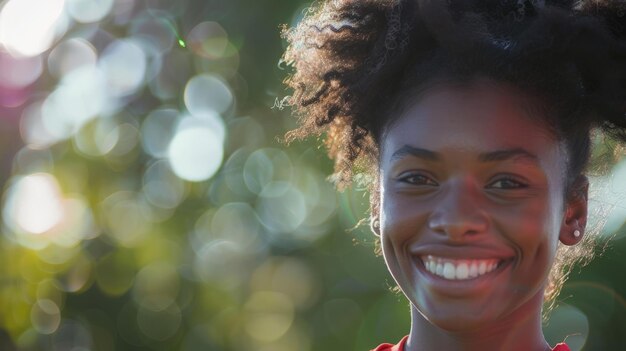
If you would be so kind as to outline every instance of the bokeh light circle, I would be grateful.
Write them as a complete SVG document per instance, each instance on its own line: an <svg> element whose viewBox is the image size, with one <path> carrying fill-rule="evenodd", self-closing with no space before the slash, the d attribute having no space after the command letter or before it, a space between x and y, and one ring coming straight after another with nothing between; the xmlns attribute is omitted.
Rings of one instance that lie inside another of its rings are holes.
<svg viewBox="0 0 626 351"><path fill-rule="evenodd" d="M63 319L58 329L52 336L51 345L52 343L52 351L59 351L63 350L74 351L87 351L92 350L94 341L89 328L77 320Z"/></svg>
<svg viewBox="0 0 626 351"><path fill-rule="evenodd" d="M254 194L248 190L243 177L243 170L245 163L249 156L250 152L244 148L240 148L231 153L221 170L221 175L223 175L223 180L227 187L230 191L245 198L251 198Z"/></svg>
<svg viewBox="0 0 626 351"><path fill-rule="evenodd" d="M175 174L181 178L190 181L203 181L212 177L221 165L223 158L223 146L221 137L218 132L205 125L198 125L191 127L179 128L169 145L168 152L168 156L171 167Z"/></svg>
<svg viewBox="0 0 626 351"><path fill-rule="evenodd" d="M39 299L33 306L31 310L31 321L34 328L41 334L51 334L55 332L59 326L61 321L61 312L56 303L48 299Z"/></svg>
<svg viewBox="0 0 626 351"><path fill-rule="evenodd" d="M160 158L166 157L170 142L175 133L179 120L179 113L177 110L170 108L160 108L150 112L143 122L141 127L142 143L144 150L153 157Z"/></svg>
<svg viewBox="0 0 626 351"><path fill-rule="evenodd" d="M47 65L48 63L48 71L57 78L61 78L71 71L85 65L95 65L97 61L97 54L93 44L82 38L71 38L60 43L52 50L48 56Z"/></svg>
<svg viewBox="0 0 626 351"><path fill-rule="evenodd" d="M258 195L264 192L266 196L270 196L270 192L274 192L273 196L280 195L275 191L287 191L285 187L281 188L274 182L279 181L284 182L279 184L286 184L291 180L293 173L293 165L288 155L283 151L279 149L269 148L265 148L254 151L249 157L244 164L243 175L245 183L250 191ZM272 182L273 186L269 189L268 187Z"/></svg>
<svg viewBox="0 0 626 351"><path fill-rule="evenodd" d="M595 201L590 202L590 213L597 213L602 215L595 215L605 222L602 228L604 233L607 237L611 237L616 234L620 237L625 237L624 232L619 230L624 224L626 220L626 206L623 201L626 196L626 182L623 180L626 179L626 159L624 159L616 164L609 175L604 177L593 177L592 184L593 188L600 188L592 199Z"/></svg>
<svg viewBox="0 0 626 351"><path fill-rule="evenodd" d="M74 144L77 150L82 153L89 156L101 156L110 152L118 142L120 138L119 128L116 122L111 118L102 118L90 121L80 128L79 132L74 135Z"/></svg>
<svg viewBox="0 0 626 351"><path fill-rule="evenodd" d="M326 180L320 172L313 169L303 169L299 168L298 171L296 185L303 193L307 204L308 214L305 225L313 227L313 226L324 226L328 220L337 211L337 199L336 192L329 181Z"/></svg>
<svg viewBox="0 0 626 351"><path fill-rule="evenodd" d="M44 149L58 141L57 137L50 133L44 124L42 113L42 108L45 100L38 100L25 107L20 120L20 133L22 138L31 148Z"/></svg>
<svg viewBox="0 0 626 351"><path fill-rule="evenodd" d="M188 45L195 54L212 59L220 58L224 53L229 43L226 31L222 27L219 23L210 21L198 23L190 32L187 37L187 41Z"/></svg>
<svg viewBox="0 0 626 351"><path fill-rule="evenodd" d="M29 146L25 146L16 153L13 162L14 170L16 174L32 174L41 172L48 173L54 168L54 160L52 152L48 149L33 148Z"/></svg>
<svg viewBox="0 0 626 351"><path fill-rule="evenodd" d="M212 219L211 226L211 230L215 236L237 242L242 247L251 249L258 245L260 225L259 221L253 208L248 203L229 203L220 207L215 213Z"/></svg>
<svg viewBox="0 0 626 351"><path fill-rule="evenodd" d="M97 66L85 65L68 73L62 80L58 86L46 99L41 107L42 125L48 134L60 141L71 136L83 125L104 111L109 102L104 73Z"/></svg>
<svg viewBox="0 0 626 351"><path fill-rule="evenodd" d="M582 350L589 336L589 321L587 317L581 310L574 306L565 304L561 304L552 311L550 313L549 319L544 328L544 333L547 339L556 342L561 342L561 340L565 340L572 351L578 351Z"/></svg>
<svg viewBox="0 0 626 351"><path fill-rule="evenodd" d="M204 246L216 240L226 240L226 243L232 243L236 244L235 252L246 253L251 256L261 253L267 246L260 234L261 230L261 226L258 218L254 210L248 203L240 202L232 202L223 205L217 209L209 209L198 218L195 224L193 234L190 239L194 249L198 254Z"/></svg>
<svg viewBox="0 0 626 351"><path fill-rule="evenodd" d="M87 289L93 281L94 275L93 268L93 263L83 255L79 255L73 262L73 264L70 268L57 278L57 280L61 289L66 292L77 293L81 292Z"/></svg>
<svg viewBox="0 0 626 351"><path fill-rule="evenodd" d="M281 293L266 291L262 291L252 294L244 306L246 312L245 327L246 332L254 339L266 342L275 341L284 335L293 324L295 313L293 304L289 297Z"/></svg>
<svg viewBox="0 0 626 351"><path fill-rule="evenodd" d="M228 129L231 134L239 136L237 142L243 148L250 150L255 150L260 148L266 143L266 132L261 124L257 119L247 116L229 119Z"/></svg>
<svg viewBox="0 0 626 351"><path fill-rule="evenodd" d="M197 128L205 128L210 129L214 133L218 140L223 143L226 137L226 129L223 121L219 114L211 111L202 114L188 115L183 115L177 127L178 130Z"/></svg>
<svg viewBox="0 0 626 351"><path fill-rule="evenodd" d="M136 274L135 270L130 267L134 267L134 258L130 255L128 251L119 250L106 255L97 262L95 272L95 280L100 291L109 296L120 296L130 290L133 285Z"/></svg>
<svg viewBox="0 0 626 351"><path fill-rule="evenodd" d="M25 87L35 82L41 75L43 71L43 61L40 56L26 57L14 57L8 53L0 50L0 87L13 88L17 89Z"/></svg>
<svg viewBox="0 0 626 351"><path fill-rule="evenodd" d="M13 54L23 56L35 56L47 50L52 44L58 32L62 30L59 26L63 24L64 6L65 0L10 0L4 4L0 13L0 43Z"/></svg>
<svg viewBox="0 0 626 351"><path fill-rule="evenodd" d="M103 52L99 62L99 66L102 70L106 79L108 89L107 90L112 96L125 96L133 93L143 84L147 65L147 61L146 54L142 48L135 40L130 39L114 40Z"/></svg>
<svg viewBox="0 0 626 351"><path fill-rule="evenodd" d="M8 226L13 230L17 232L24 232L34 234L41 234L49 231L60 223L64 215L63 210L61 190L57 181L53 175L46 173L37 173L17 178L8 191L7 199L3 211L3 216Z"/></svg>
<svg viewBox="0 0 626 351"><path fill-rule="evenodd" d="M132 123L120 123L106 136L108 137L100 142L104 145L100 147L108 151L107 154L113 156L117 156L119 157L131 153L139 143L139 134L140 132L136 126ZM110 145L114 145L112 148L108 149Z"/></svg>
<svg viewBox="0 0 626 351"><path fill-rule="evenodd" d="M190 76L194 74L191 64L191 60L187 52L182 52L178 50L173 50L165 53L161 56L162 64L161 70L148 82L151 93L156 97L160 99L165 100L174 98L178 99L181 91L184 91L184 88Z"/></svg>
<svg viewBox="0 0 626 351"><path fill-rule="evenodd" d="M136 277L133 289L133 296L138 305L145 309L157 312L162 311L174 304L178 295L180 283L178 273L173 265L165 261L159 261L147 265L140 270Z"/></svg>
<svg viewBox="0 0 626 351"><path fill-rule="evenodd" d="M171 50L175 39L175 33L171 28L169 14L165 12L155 11L147 11L134 19L131 25L130 32L133 38L137 39L140 44L145 48L147 52L159 55Z"/></svg>
<svg viewBox="0 0 626 351"><path fill-rule="evenodd" d="M243 250L239 244L230 240L216 239L205 243L197 252L194 264L194 271L195 275L200 281L218 283L222 288L232 290L241 286L246 279L246 273L249 269L247 260L251 260L247 252Z"/></svg>
<svg viewBox="0 0 626 351"><path fill-rule="evenodd" d="M208 74L202 74L195 76L189 80L185 87L184 94L184 101L187 108L191 114L198 115L204 115L208 113L223 113L229 109L233 102L233 95L227 83L217 76Z"/></svg>
<svg viewBox="0 0 626 351"><path fill-rule="evenodd" d="M93 23L102 20L111 10L113 6L114 0L67 0L66 7L67 11L77 22L84 23Z"/></svg>
<svg viewBox="0 0 626 351"><path fill-rule="evenodd" d="M140 194L126 191L119 191L107 197L101 204L101 209L105 215L105 223L107 230L107 234L114 239L120 246L133 247L139 245L146 239L150 232L153 223L150 209L147 203Z"/></svg>
<svg viewBox="0 0 626 351"><path fill-rule="evenodd" d="M154 340L163 341L168 339L175 335L181 325L182 317L181 309L174 303L162 310L156 311L140 307L137 313L137 323L140 329L145 335Z"/></svg>
<svg viewBox="0 0 626 351"><path fill-rule="evenodd" d="M265 187L270 196L263 196L257 204L256 209L262 224L269 230L272 235L276 235L293 233L304 221L307 215L307 210L303 194L297 189L285 182L272 182Z"/></svg>
<svg viewBox="0 0 626 351"><path fill-rule="evenodd" d="M250 280L250 287L252 291L272 291L279 292L288 296L295 306L299 309L306 309L314 304L319 296L319 283L314 275L314 271L311 266L301 259L284 257L271 257L264 262L255 269Z"/></svg>
<svg viewBox="0 0 626 351"><path fill-rule="evenodd" d="M167 209L173 209L177 207L185 197L185 184L173 172L166 161L160 159L149 167L144 174L143 179L143 192L150 203L155 206Z"/></svg>

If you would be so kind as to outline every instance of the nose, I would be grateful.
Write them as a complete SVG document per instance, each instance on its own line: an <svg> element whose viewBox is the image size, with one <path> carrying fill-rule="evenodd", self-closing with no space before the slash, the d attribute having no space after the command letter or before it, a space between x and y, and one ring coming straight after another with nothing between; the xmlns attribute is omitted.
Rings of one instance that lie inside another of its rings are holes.
<svg viewBox="0 0 626 351"><path fill-rule="evenodd" d="M433 210L429 218L428 225L430 229L436 233L447 236L450 241L465 241L474 238L487 231L489 223L488 218L482 207L481 189L474 184L471 180L459 179L451 183L448 188L442 193L441 198L437 205Z"/></svg>

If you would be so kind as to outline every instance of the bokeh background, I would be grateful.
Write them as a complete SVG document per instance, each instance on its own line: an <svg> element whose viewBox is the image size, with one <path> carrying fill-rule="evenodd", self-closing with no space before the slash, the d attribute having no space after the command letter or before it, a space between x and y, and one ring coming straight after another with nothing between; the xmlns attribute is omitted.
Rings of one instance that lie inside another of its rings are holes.
<svg viewBox="0 0 626 351"><path fill-rule="evenodd" d="M394 286L381 258L374 255L373 237L361 222L367 215L367 192L355 186L339 194L326 179L333 168L316 139L286 146L280 139L296 123L280 102L288 93L280 84L290 70L278 63L285 44L278 33L280 24L294 25L304 14L309 1L283 0L0 0L0 181L2 185L0 248L0 350L179 350L298 351L367 350L384 341L395 342L409 331L408 303L389 289ZM599 238L605 253L584 269L575 269L544 329L551 343L566 339L575 350L619 350L626 346L626 160L605 143L597 153L604 155L608 171L593 179L593 209L598 227L606 221Z"/></svg>

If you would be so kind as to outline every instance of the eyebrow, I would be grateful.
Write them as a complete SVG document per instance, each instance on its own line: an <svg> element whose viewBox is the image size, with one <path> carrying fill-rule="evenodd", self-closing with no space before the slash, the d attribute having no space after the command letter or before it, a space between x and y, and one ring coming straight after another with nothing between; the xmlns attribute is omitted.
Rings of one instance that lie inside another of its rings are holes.
<svg viewBox="0 0 626 351"><path fill-rule="evenodd" d="M495 162L522 158L520 159L525 159L534 163L539 163L537 156L522 148L510 148L482 153L478 155L478 160L482 162ZM439 161L443 158L437 153L427 149L415 147L410 145L404 145L393 153L391 157L392 161L408 156L411 156L423 159L429 161Z"/></svg>

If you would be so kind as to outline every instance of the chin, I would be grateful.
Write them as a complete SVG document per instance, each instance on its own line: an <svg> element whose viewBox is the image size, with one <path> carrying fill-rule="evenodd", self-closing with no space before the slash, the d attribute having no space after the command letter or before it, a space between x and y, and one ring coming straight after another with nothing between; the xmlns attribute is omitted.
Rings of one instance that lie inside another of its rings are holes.
<svg viewBox="0 0 626 351"><path fill-rule="evenodd" d="M487 326L487 323L484 319L473 316L464 315L456 313L448 317L443 316L439 316L428 318L427 319L432 325L444 331L452 333L463 333L472 332Z"/></svg>
<svg viewBox="0 0 626 351"><path fill-rule="evenodd" d="M413 306L414 313L418 313L420 317L435 327L443 331L451 333L460 334L468 333L489 327L497 317L486 315L484 309L477 311L470 307L452 306L446 306L446 308L441 308L441 306L433 306L430 308L420 308Z"/></svg>
<svg viewBox="0 0 626 351"><path fill-rule="evenodd" d="M487 325L487 323L478 319L467 316L461 316L457 315L453 318L446 318L428 319L429 322L434 326L444 331L457 334L461 334L475 331L481 329Z"/></svg>

